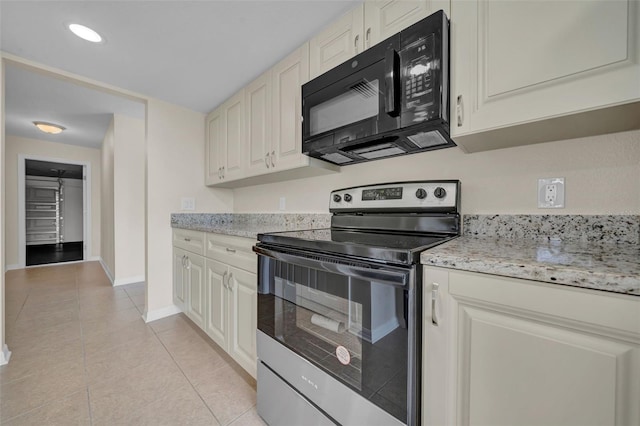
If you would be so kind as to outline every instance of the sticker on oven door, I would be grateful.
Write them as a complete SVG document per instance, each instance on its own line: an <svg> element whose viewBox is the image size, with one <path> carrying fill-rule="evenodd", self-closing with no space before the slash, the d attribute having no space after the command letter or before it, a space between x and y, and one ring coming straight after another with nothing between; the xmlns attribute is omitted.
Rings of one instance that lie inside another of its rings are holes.
<svg viewBox="0 0 640 426"><path fill-rule="evenodd" d="M336 349L336 356L340 363L344 365L346 365L350 364L351 359L350 354L347 348L343 346L338 346Z"/></svg>

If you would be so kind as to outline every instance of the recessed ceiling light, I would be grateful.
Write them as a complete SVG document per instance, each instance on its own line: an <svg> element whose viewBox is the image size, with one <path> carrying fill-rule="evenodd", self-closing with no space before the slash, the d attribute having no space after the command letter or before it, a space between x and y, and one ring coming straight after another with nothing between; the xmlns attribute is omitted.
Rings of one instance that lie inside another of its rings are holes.
<svg viewBox="0 0 640 426"><path fill-rule="evenodd" d="M52 134L58 134L65 130L65 127L56 124L39 121L34 121L33 124L40 130L45 133Z"/></svg>
<svg viewBox="0 0 640 426"><path fill-rule="evenodd" d="M68 27L70 31L71 31L77 36L83 39L91 42L98 43L103 40L101 36L97 32L92 29L82 25L78 24L70 24Z"/></svg>

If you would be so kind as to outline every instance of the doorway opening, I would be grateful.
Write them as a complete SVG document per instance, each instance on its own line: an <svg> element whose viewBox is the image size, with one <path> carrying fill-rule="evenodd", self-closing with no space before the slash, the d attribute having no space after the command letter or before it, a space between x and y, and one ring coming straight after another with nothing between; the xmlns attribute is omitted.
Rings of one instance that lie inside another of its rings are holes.
<svg viewBox="0 0 640 426"><path fill-rule="evenodd" d="M22 156L19 160L19 208L20 237L20 264L24 266L32 266L85 260L88 235L87 230L87 200L90 196L87 192L87 172L88 164L73 162L61 159L38 158Z"/></svg>

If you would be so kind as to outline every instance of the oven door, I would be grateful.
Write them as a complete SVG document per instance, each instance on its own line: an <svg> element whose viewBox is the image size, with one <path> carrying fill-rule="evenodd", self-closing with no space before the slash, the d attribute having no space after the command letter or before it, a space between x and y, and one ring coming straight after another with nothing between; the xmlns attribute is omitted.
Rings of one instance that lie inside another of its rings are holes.
<svg viewBox="0 0 640 426"><path fill-rule="evenodd" d="M258 291L258 343L266 336L279 348L295 354L313 365L315 369L302 368L301 372L294 368L295 360L283 361L288 354L264 356L268 352L257 348L260 361L280 376L314 405L340 424L415 424L419 416L419 361L420 334L417 329L418 297L415 284L417 268L370 264L289 249L285 252L259 244L253 249L259 254Z"/></svg>

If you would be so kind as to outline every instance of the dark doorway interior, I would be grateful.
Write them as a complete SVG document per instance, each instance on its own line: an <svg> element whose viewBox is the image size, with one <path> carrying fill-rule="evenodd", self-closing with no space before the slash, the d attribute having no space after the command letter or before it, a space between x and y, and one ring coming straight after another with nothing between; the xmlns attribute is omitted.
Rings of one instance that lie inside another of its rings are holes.
<svg viewBox="0 0 640 426"><path fill-rule="evenodd" d="M71 242L67 243L33 245L27 246L27 266L83 260L83 242Z"/></svg>
<svg viewBox="0 0 640 426"><path fill-rule="evenodd" d="M35 160L25 160L25 194L26 266L83 260L84 253L83 222L83 166Z"/></svg>

